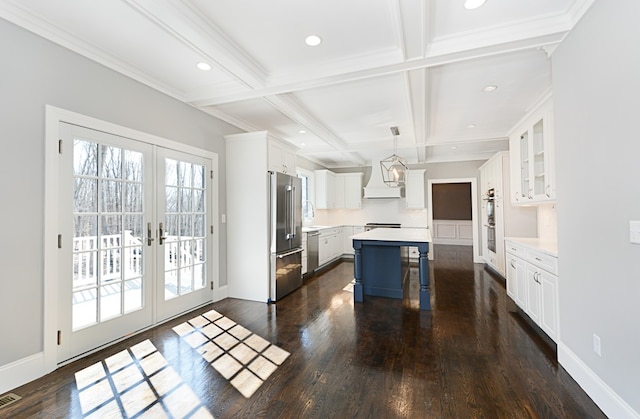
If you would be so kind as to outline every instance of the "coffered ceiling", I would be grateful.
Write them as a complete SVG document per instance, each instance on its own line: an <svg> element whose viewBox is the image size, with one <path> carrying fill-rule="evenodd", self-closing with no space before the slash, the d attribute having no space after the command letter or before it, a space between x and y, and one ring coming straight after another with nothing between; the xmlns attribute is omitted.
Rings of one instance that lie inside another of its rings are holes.
<svg viewBox="0 0 640 419"><path fill-rule="evenodd" d="M550 93L550 54L594 0L489 0L479 9L468 10L463 7L464 0L85 0L0 0L0 16L247 131L266 130L273 136L297 146L300 155L330 168L365 165L394 153L390 126L398 126L397 153L413 163L486 159L495 152L507 149L507 134L532 106ZM310 47L304 43L308 34L321 37L321 45ZM206 62L212 69L203 72L195 65ZM497 86L492 92L482 91L487 86Z"/></svg>

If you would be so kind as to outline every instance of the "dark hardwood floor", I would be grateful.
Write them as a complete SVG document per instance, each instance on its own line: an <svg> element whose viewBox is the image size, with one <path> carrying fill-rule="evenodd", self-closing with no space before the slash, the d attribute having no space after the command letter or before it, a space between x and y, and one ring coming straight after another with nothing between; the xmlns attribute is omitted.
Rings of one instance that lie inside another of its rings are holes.
<svg viewBox="0 0 640 419"><path fill-rule="evenodd" d="M207 412L216 418L513 418L601 418L606 417L556 361L554 350L523 320L506 294L502 279L472 263L471 247L435 246L435 260L431 264L432 311L419 311L417 268L412 268L408 287L403 300L366 297L364 303L353 304L353 294L343 289L353 278L353 264L347 261L307 281L302 288L273 305L229 299L205 307L61 368L49 375L12 391L23 399L0 410L0 417L20 418L31 417L51 418L84 417L74 374L148 339L175 373L173 380L184 384L196 402L186 407L171 407L171 394L156 394L162 402L133 415L137 417L164 417L181 417L200 408L192 417L207 417ZM172 328L213 309L291 354L248 399L244 396ZM173 396L184 402L188 396Z"/></svg>

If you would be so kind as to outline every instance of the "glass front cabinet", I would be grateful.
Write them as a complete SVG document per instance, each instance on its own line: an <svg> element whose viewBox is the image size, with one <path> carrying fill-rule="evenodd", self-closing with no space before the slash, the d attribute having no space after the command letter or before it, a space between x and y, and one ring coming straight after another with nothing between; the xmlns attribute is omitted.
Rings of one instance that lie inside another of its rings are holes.
<svg viewBox="0 0 640 419"><path fill-rule="evenodd" d="M551 98L539 107L515 129L510 137L511 173L511 204L527 204L552 201L556 200L554 147L553 134L553 114Z"/></svg>

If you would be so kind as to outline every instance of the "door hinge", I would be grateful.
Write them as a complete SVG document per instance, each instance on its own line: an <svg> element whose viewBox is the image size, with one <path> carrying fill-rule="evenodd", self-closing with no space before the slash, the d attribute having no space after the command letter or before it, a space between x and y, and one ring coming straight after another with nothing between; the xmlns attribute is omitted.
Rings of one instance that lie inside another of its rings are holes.
<svg viewBox="0 0 640 419"><path fill-rule="evenodd" d="M63 140L61 139L59 139L58 150L59 154L62 154L63 152Z"/></svg>
<svg viewBox="0 0 640 419"><path fill-rule="evenodd" d="M214 227L215 226L211 225L210 230L211 234L214 234Z"/></svg>
<svg viewBox="0 0 640 419"><path fill-rule="evenodd" d="M210 172L210 178L213 179L214 179L214 173L212 169Z"/></svg>
<svg viewBox="0 0 640 419"><path fill-rule="evenodd" d="M58 330L57 333L57 345L61 345L61 334L62 336L61 330Z"/></svg>
<svg viewBox="0 0 640 419"><path fill-rule="evenodd" d="M210 287L212 291L214 288L214 284L212 280L210 283Z"/></svg>
<svg viewBox="0 0 640 419"><path fill-rule="evenodd" d="M62 235L60 234L58 234L57 241L57 245L60 250L62 247Z"/></svg>

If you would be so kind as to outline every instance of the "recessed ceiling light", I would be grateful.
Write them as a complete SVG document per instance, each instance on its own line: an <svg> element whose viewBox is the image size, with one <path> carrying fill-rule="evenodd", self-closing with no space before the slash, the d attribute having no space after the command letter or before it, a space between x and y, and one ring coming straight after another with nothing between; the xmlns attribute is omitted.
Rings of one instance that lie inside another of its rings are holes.
<svg viewBox="0 0 640 419"><path fill-rule="evenodd" d="M489 86L485 86L482 90L484 92L491 92L497 89L497 86L493 85L487 85Z"/></svg>
<svg viewBox="0 0 640 419"><path fill-rule="evenodd" d="M201 62L197 64L197 68L203 71L208 71L212 69L212 66L209 64L205 62Z"/></svg>
<svg viewBox="0 0 640 419"><path fill-rule="evenodd" d="M304 130L299 130L298 132L301 134L305 134L307 132Z"/></svg>
<svg viewBox="0 0 640 419"><path fill-rule="evenodd" d="M465 9L470 10L476 9L482 6L486 1L487 0L466 0L464 4Z"/></svg>
<svg viewBox="0 0 640 419"><path fill-rule="evenodd" d="M300 144L302 148L303 147L306 145L306 144L304 142Z"/></svg>
<svg viewBox="0 0 640 419"><path fill-rule="evenodd" d="M451 146L451 149L455 149L453 150L457 149L457 146Z"/></svg>
<svg viewBox="0 0 640 419"><path fill-rule="evenodd" d="M471 124L467 125L467 128L474 128L477 126L474 124Z"/></svg>
<svg viewBox="0 0 640 419"><path fill-rule="evenodd" d="M305 43L309 46L318 46L320 43L321 45L322 40L319 36L315 35L310 35L305 39Z"/></svg>

